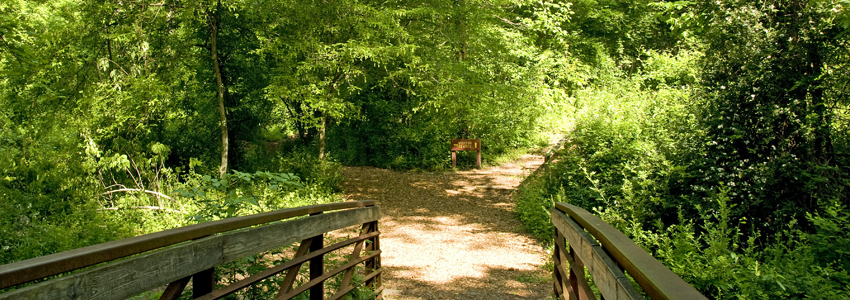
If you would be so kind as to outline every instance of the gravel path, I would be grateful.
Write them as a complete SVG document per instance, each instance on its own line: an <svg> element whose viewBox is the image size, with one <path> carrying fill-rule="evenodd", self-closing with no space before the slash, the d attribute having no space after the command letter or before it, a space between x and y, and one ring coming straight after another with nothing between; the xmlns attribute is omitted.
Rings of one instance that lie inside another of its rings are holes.
<svg viewBox="0 0 850 300"><path fill-rule="evenodd" d="M544 161L539 155L527 155L516 161L487 169L433 174L395 171L368 167L344 167L346 197L352 200L379 200L383 217L380 221L382 260L384 268L385 299L551 299L551 275L543 268L549 256L540 243L521 231L522 224L514 218L512 194L514 188Z"/></svg>

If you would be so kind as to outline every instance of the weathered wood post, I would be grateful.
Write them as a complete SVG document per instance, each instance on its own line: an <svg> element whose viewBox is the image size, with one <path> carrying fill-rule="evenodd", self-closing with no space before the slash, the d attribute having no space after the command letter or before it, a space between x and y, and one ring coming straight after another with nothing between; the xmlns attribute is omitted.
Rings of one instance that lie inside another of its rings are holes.
<svg viewBox="0 0 850 300"><path fill-rule="evenodd" d="M379 292L376 298L381 300L383 295L382 292L383 288L381 275L380 273L376 276L365 281L365 286ZM376 257L367 260L365 265L364 276L368 276L370 273L381 269L380 257ZM367 252L380 251L380 241L378 235L369 239L366 250ZM378 230L378 220L370 222L368 233L377 232Z"/></svg>
<svg viewBox="0 0 850 300"><path fill-rule="evenodd" d="M323 255L320 255L315 258L310 260L309 266L310 280L316 279L322 276L324 272L324 268ZM310 300L320 300L324 299L324 283L320 283L310 289ZM324 244L323 240L324 234L313 237L310 246L310 252L316 252L324 248ZM322 214L322 212L316 212L318 213L309 214L312 216Z"/></svg>
<svg viewBox="0 0 850 300"><path fill-rule="evenodd" d="M454 168L456 168L456 151L477 151L477 168L481 168L481 139L452 139L451 144L452 166Z"/></svg>
<svg viewBox="0 0 850 300"><path fill-rule="evenodd" d="M201 298L200 297L210 293L214 290L216 282L215 275L215 268L211 268L200 272L193 275L192 279L193 283L193 299Z"/></svg>

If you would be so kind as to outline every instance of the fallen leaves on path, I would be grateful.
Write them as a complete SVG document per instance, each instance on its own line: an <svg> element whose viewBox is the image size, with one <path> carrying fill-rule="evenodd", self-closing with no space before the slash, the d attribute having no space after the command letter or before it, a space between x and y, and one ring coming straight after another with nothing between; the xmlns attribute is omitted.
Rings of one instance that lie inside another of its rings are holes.
<svg viewBox="0 0 850 300"><path fill-rule="evenodd" d="M540 243L521 231L522 224L514 218L512 194L521 181L543 162L543 158L535 155L526 155L517 161L481 170L440 173L434 174L396 171L367 167L344 167L346 197L352 200L379 200L383 217L380 222L382 258L386 299L550 299L551 275L542 268L548 258Z"/></svg>

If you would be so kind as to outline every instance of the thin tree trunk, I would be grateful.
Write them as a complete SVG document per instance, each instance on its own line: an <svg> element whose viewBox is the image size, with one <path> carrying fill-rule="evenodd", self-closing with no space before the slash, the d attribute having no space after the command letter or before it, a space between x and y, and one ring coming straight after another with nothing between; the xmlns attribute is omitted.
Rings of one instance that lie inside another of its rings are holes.
<svg viewBox="0 0 850 300"><path fill-rule="evenodd" d="M327 117L326 113L322 112L321 115L320 123L320 127L318 128L319 142L319 159L322 160L324 159L325 150L326 132L327 121Z"/></svg>
<svg viewBox="0 0 850 300"><path fill-rule="evenodd" d="M326 136L327 118L328 120L327 112L323 110L319 110L320 118L320 125L318 129L319 145L319 159L324 160L326 144ZM333 99L333 95L336 90L335 85L337 80L338 80L342 77L342 73L338 73L335 77L330 84L327 94L327 103L331 103Z"/></svg>
<svg viewBox="0 0 850 300"><path fill-rule="evenodd" d="M301 120L304 116L304 112L302 108L300 103L295 100L291 101L285 100L287 99L282 99L290 115L293 120L293 126L295 127L299 140L302 144L307 145L308 143L307 136L308 138L308 131Z"/></svg>
<svg viewBox="0 0 850 300"><path fill-rule="evenodd" d="M109 60L108 66L109 66L107 77L108 77L114 69L115 60L114 60L113 56L111 38L107 37L109 36L109 30L108 25L105 31L107 35L106 41L107 43L108 56Z"/></svg>
<svg viewBox="0 0 850 300"><path fill-rule="evenodd" d="M467 14L465 6L465 1L459 0L455 2L461 10L457 15L457 29L459 34L458 49L458 61L462 61L466 60L468 55L467 51L468 45L468 33L467 26L466 22Z"/></svg>
<svg viewBox="0 0 850 300"><path fill-rule="evenodd" d="M830 164L834 155L831 133L832 121L831 112L828 108L827 100L824 96L823 80L820 78L823 71L823 65L821 53L820 43L826 44L826 42L820 40L816 40L808 45L808 57L807 61L811 67L811 77L816 79L810 87L810 94L811 100L817 119L813 125L815 129L815 136L814 155L819 163Z"/></svg>
<svg viewBox="0 0 850 300"><path fill-rule="evenodd" d="M220 118L221 136L222 143L221 154L220 176L226 174L228 166L228 157L229 143L227 121L224 103L224 97L226 88L223 82L221 69L217 51L217 39L219 27L218 21L214 13L208 10L207 13L209 20L211 45L210 50L211 58L213 62L217 88L217 94L218 110Z"/></svg>

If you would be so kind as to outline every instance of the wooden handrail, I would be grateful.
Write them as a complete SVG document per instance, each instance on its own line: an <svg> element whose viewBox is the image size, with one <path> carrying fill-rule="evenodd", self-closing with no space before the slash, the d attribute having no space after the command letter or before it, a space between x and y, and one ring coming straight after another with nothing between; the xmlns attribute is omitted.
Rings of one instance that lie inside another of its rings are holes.
<svg viewBox="0 0 850 300"><path fill-rule="evenodd" d="M547 169L549 165L553 160L559 150L565 145L567 141L567 137L565 136L559 140L546 151L543 155L544 161L541 165L522 181L516 189L520 191L539 176L539 174Z"/></svg>
<svg viewBox="0 0 850 300"><path fill-rule="evenodd" d="M311 253L297 264L284 264L285 268L276 268L277 272L287 271L296 274L303 260L309 259L311 266L330 250L322 250L322 240L325 232L362 223L361 236L350 242L339 243L328 247L335 249L356 243L354 256L358 256L365 243L370 255L357 262L366 261L366 269L371 270L377 290L380 286L380 259L379 255L377 221L381 217L376 201L368 200L307 206L203 223L72 250L0 266L0 289L105 262L109 263L91 269L52 279L0 295L0 299L33 298L79 298L120 299L170 282L165 294L179 296L191 277L195 284L195 298L212 292L212 286L206 289L198 287L209 285L206 281L213 280L214 266L302 240L302 246L310 247ZM216 291L211 298L221 297L223 291ZM109 261L132 255L136 256L114 262ZM308 217L280 222L275 222L308 215ZM348 268L345 275L349 277L353 269ZM244 287L251 284L240 283L236 285ZM322 289L320 284L310 291ZM225 289L229 294L237 289ZM324 292L316 294L320 300Z"/></svg>
<svg viewBox="0 0 850 300"><path fill-rule="evenodd" d="M34 258L4 265L0 265L0 289L9 287L58 274L94 265L100 263L199 238L215 234L233 230L320 212L377 205L377 201L369 200L365 201L346 202L316 205L286 209L246 216L225 219L182 227L90 246Z"/></svg>
<svg viewBox="0 0 850 300"><path fill-rule="evenodd" d="M566 143L567 139L566 135L558 141L543 155L544 157L544 164L548 164L556 152Z"/></svg>
<svg viewBox="0 0 850 300"><path fill-rule="evenodd" d="M560 265L565 259L570 261L570 273L580 273L583 278L584 270L574 270L572 265L586 263L593 264L592 268L588 268L605 299L642 299L640 295L629 290L631 285L622 273L623 270L634 279L646 295L653 299L708 299L619 231L587 211L574 205L557 202L552 210L552 221L556 228L556 256L556 265ZM570 274L571 287L556 281L556 294L560 290L560 294L578 294L577 284L572 284L575 274ZM556 278L564 278L565 272L556 267ZM564 238L570 243L568 248L563 244ZM580 257L580 261L572 262ZM600 279L605 284L600 284ZM569 253L563 253L569 249ZM612 261L606 263L606 259Z"/></svg>

